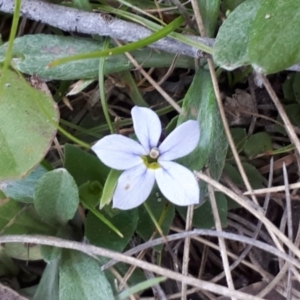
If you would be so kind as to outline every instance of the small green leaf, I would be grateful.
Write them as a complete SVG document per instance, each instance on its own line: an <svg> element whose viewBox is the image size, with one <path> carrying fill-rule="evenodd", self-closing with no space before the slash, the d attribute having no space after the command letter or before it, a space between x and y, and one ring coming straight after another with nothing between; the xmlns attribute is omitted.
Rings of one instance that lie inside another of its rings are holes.
<svg viewBox="0 0 300 300"><path fill-rule="evenodd" d="M248 56L248 50L249 34L253 21L261 4L261 0L246 0L237 7L228 17L223 23L218 32L214 45L213 60L220 66L228 70L232 70L244 65L251 63ZM264 55L268 52L266 48Z"/></svg>
<svg viewBox="0 0 300 300"><path fill-rule="evenodd" d="M5 85L0 87L0 118L1 122L0 133L0 181L15 178L21 178L27 175L43 158L47 152L56 133L56 129L54 125L58 120L58 112L57 107L50 96L29 86L27 82L21 77L11 70L7 70L5 80ZM0 76L2 80L2 72L0 68Z"/></svg>
<svg viewBox="0 0 300 300"><path fill-rule="evenodd" d="M83 199L82 203L89 207L95 207L99 202L100 196L102 192L102 187L98 181L89 182L89 181L80 186L79 189L79 195L81 200Z"/></svg>
<svg viewBox="0 0 300 300"><path fill-rule="evenodd" d="M105 206L101 211L101 214L116 228L120 229L123 236L122 238L119 236L93 213L89 212L86 219L85 226L85 235L91 244L121 252L126 246L134 233L137 225L138 217L138 213L136 209L132 210L123 211L110 208L109 206Z"/></svg>
<svg viewBox="0 0 300 300"><path fill-rule="evenodd" d="M247 163L243 163L242 165L243 165L245 172L249 180L250 184L253 189L258 189L263 188L263 180L262 176L255 167ZM244 184L241 176L236 167L231 165L231 164L226 163L224 168L224 172L238 187L243 188L244 188ZM229 210L241 207L237 203L230 198L226 197L228 202L228 210Z"/></svg>
<svg viewBox="0 0 300 300"><path fill-rule="evenodd" d="M34 206L39 215L50 224L57 225L63 225L73 218L79 203L79 194L77 186L73 178L66 169L60 168L46 173L38 182L35 188L34 199Z"/></svg>
<svg viewBox="0 0 300 300"><path fill-rule="evenodd" d="M274 2L273 0L265 0L260 2L259 8L250 30L249 35L249 55L250 61L253 67L266 74L276 73L300 62L300 54L299 50L300 37L297 30L295 29L300 27L300 0L284 0Z"/></svg>
<svg viewBox="0 0 300 300"><path fill-rule="evenodd" d="M239 154L243 149L247 138L247 136L246 129L242 128L232 128L231 131L232 136L237 150ZM231 149L228 149L228 153L227 156L229 159L234 157L233 156Z"/></svg>
<svg viewBox="0 0 300 300"><path fill-rule="evenodd" d="M248 140L246 142L244 146L244 151L245 153L249 158L253 158L257 156L257 155L264 154L268 151L272 151L272 142L271 138L269 134L265 132L260 132L250 136Z"/></svg>
<svg viewBox="0 0 300 300"><path fill-rule="evenodd" d="M122 172L117 170L111 169L105 183L100 201L100 209L101 209L106 205L110 203L113 197L114 192L117 185L118 180Z"/></svg>
<svg viewBox="0 0 300 300"><path fill-rule="evenodd" d="M285 111L292 124L292 125L300 127L300 106L298 103L294 103L292 104L286 105L284 108ZM285 135L287 135L285 128L277 124L275 126L276 131L281 133ZM283 122L279 115L276 120L280 122L280 123L284 123Z"/></svg>
<svg viewBox="0 0 300 300"><path fill-rule="evenodd" d="M109 173L110 169L103 164L97 157L79 149L79 148L69 144L66 144L64 148L65 150L65 161L64 166L73 177L75 180L78 186L80 186L84 183L88 181L92 182L97 180L103 186Z"/></svg>
<svg viewBox="0 0 300 300"><path fill-rule="evenodd" d="M76 251L64 249L61 261L59 267L59 298L52 298L55 299L72 300L76 299L93 300L97 299L102 300L114 299L112 289L104 274L95 260L84 254Z"/></svg>

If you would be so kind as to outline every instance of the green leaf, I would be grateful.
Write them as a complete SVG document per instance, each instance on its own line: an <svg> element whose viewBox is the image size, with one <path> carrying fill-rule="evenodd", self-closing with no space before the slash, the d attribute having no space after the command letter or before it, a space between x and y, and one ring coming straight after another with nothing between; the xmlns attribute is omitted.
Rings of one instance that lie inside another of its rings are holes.
<svg viewBox="0 0 300 300"><path fill-rule="evenodd" d="M247 138L246 128L232 128L231 131L232 136L236 147L239 154L243 149ZM234 157L233 156L231 149L228 149L228 153L227 156L229 159Z"/></svg>
<svg viewBox="0 0 300 300"><path fill-rule="evenodd" d="M39 216L31 205L27 205L25 206L15 201L7 199L3 199L5 200L0 200L0 235L19 234L36 234L53 235L54 228L43 222Z"/></svg>
<svg viewBox="0 0 300 300"><path fill-rule="evenodd" d="M203 21L204 29L205 27L205 32L207 37L213 37L215 30L217 22L219 12L220 0L197 0Z"/></svg>
<svg viewBox="0 0 300 300"><path fill-rule="evenodd" d="M225 161L228 146L221 121L216 101L210 74L207 70L199 69L195 75L192 83L184 98L183 107L184 112L183 115L179 116L178 125L189 119L197 119L200 127L200 139L198 145L192 153L178 160L179 163L187 167L191 170L200 170L207 164L210 170L212 177L217 180L220 178ZM201 190L200 194L202 200L206 195L206 185L201 183Z"/></svg>
<svg viewBox="0 0 300 300"><path fill-rule="evenodd" d="M130 240L136 228L138 219L138 213L136 209L132 210L123 211L110 208L111 207L106 206L101 212L105 218L111 222L114 226L120 230L123 235L123 239L118 235L91 212L88 213L85 224L85 235L91 244L121 252L126 246Z"/></svg>
<svg viewBox="0 0 300 300"><path fill-rule="evenodd" d="M250 164L246 163L242 163L243 166L246 174L249 180L250 184L253 189L259 189L263 187L263 178L262 176L256 168ZM228 163L226 163L224 169L224 173L239 187L244 187L244 184L241 176L236 167ZM230 202L237 203L229 199L228 197L228 207L233 208ZM234 207L234 208L239 207L236 203Z"/></svg>
<svg viewBox="0 0 300 300"><path fill-rule="evenodd" d="M276 73L300 62L300 54L299 49L300 37L296 29L300 27L300 0L284 0L274 2L273 0L263 0L261 3L249 33L249 56L252 66L258 70L266 74Z"/></svg>
<svg viewBox="0 0 300 300"><path fill-rule="evenodd" d="M52 61L59 58L71 55L86 53L86 51L96 51L103 48L103 42L96 41L91 39L66 36L60 35L60 36L41 34L35 34L33 35L25 35L15 39L12 53L14 58L13 62L16 69L24 73L54 80L71 80L93 78L97 78L98 74L99 59L91 59L72 62L52 68L47 68L47 65ZM139 64L146 68L153 67L169 67L173 63L174 55L162 52L158 53L146 48L141 50L136 50L131 53L135 58ZM121 71L128 70L135 68L125 55L107 56L104 71L105 74L117 73ZM175 66L183 68L194 68L194 61L192 57L180 56L176 61ZM7 43L0 47L0 62L4 60L7 47Z"/></svg>
<svg viewBox="0 0 300 300"><path fill-rule="evenodd" d="M106 205L110 203L113 197L114 192L119 178L122 173L122 171L111 169L105 183L100 201L100 209L101 209Z"/></svg>
<svg viewBox="0 0 300 300"><path fill-rule="evenodd" d="M60 168L46 173L38 182L35 188L34 199L34 205L36 210L41 217L50 224L57 225L63 225L73 218L77 209L79 202L79 194L77 186L73 178L66 169Z"/></svg>
<svg viewBox="0 0 300 300"><path fill-rule="evenodd" d="M47 152L56 133L56 128L52 125L58 121L58 112L57 107L50 96L29 86L27 82L21 77L12 71L8 70L6 71L5 85L0 87L0 118L1 122L0 135L0 180L4 180L24 177L41 161ZM0 74L2 77L2 72L0 68Z"/></svg>
<svg viewBox="0 0 300 300"><path fill-rule="evenodd" d="M244 151L246 155L250 158L253 158L257 156L257 155L264 154L267 152L272 150L272 142L271 138L269 134L265 132L260 132L250 136L248 140L246 142L244 146Z"/></svg>
<svg viewBox="0 0 300 300"><path fill-rule="evenodd" d="M33 203L33 195L35 186L37 182L47 171L47 170L40 165L38 165L28 176L23 179L18 180L14 180L4 181L0 182L0 186L1 190L5 193L7 197L12 198L17 201L28 203Z"/></svg>
<svg viewBox="0 0 300 300"><path fill-rule="evenodd" d="M168 234L174 218L175 213L175 209L174 205L164 198L158 191L158 189L154 189L151 193L147 200L147 203L156 220L159 224L162 231L164 235ZM160 237L160 236L156 229L155 225L152 220L147 211L143 205L138 207L139 215L139 219L138 226L136 230L139 235L147 242L152 236L154 232L156 232L155 237ZM158 245L153 248L157 251L161 251L164 245Z"/></svg>
<svg viewBox="0 0 300 300"><path fill-rule="evenodd" d="M100 197L102 192L102 187L98 181L89 182L89 181L80 186L79 189L79 193L80 199L83 203L90 207L95 207L99 202ZM83 202L82 200L83 198Z"/></svg>
<svg viewBox="0 0 300 300"><path fill-rule="evenodd" d="M80 252L64 249L60 265L59 266L59 298L54 299L72 300L77 299L93 300L97 299L102 300L115 299L110 285L100 267L95 260Z"/></svg>
<svg viewBox="0 0 300 300"><path fill-rule="evenodd" d="M232 70L250 63L248 55L248 51L249 33L253 22L262 1L260 0L246 0L237 7L228 17L223 23L218 32L214 45L213 60L220 66L228 70ZM267 49L266 52L262 55L266 56Z"/></svg>
<svg viewBox="0 0 300 300"><path fill-rule="evenodd" d="M1 245L0 248L0 277L2 277L7 276L5 277L12 276L17 276L20 271L19 267L18 266L14 261L6 252L4 246L6 245Z"/></svg>
<svg viewBox="0 0 300 300"><path fill-rule="evenodd" d="M243 163L242 165L243 165L245 172L249 180L250 184L253 189L258 189L263 188L263 183L262 185L263 178L262 176L255 167L247 163ZM239 187L244 187L244 184L241 176L236 167L235 167L230 164L226 163L224 169L224 173ZM240 205L230 198L226 196L228 205L228 210L234 209L236 208L240 208Z"/></svg>
<svg viewBox="0 0 300 300"><path fill-rule="evenodd" d="M103 164L97 157L79 149L79 148L69 144L66 144L64 148L65 150L65 161L64 166L73 177L75 180L78 186L80 186L84 183L88 181L92 182L97 180L103 186L109 173L110 169Z"/></svg>
<svg viewBox="0 0 300 300"><path fill-rule="evenodd" d="M206 200L203 204L194 210L193 219L193 223L192 221L193 226L202 229L209 229L215 227L215 224L213 215L210 202L209 200ZM227 204L227 200L223 193L216 192L215 195L217 205L219 214L221 221L222 227L226 227L227 225L227 211L228 213ZM186 218L187 208L183 207L177 207L176 209L184 219Z"/></svg>
<svg viewBox="0 0 300 300"><path fill-rule="evenodd" d="M230 12L234 10L237 6L243 2L245 0L223 0L222 3L221 7L224 14L228 11L230 11Z"/></svg>
<svg viewBox="0 0 300 300"><path fill-rule="evenodd" d="M292 125L300 127L300 106L298 103L294 103L292 104L286 105L284 108L285 111L292 124ZM285 128L277 124L275 126L276 131L281 133L285 135L287 135ZM276 120L280 122L280 123L284 123L283 122L279 115Z"/></svg>
<svg viewBox="0 0 300 300"><path fill-rule="evenodd" d="M41 300L39 299L47 300L60 299L59 296L59 260L57 259L48 264L43 272L43 274L38 286L37 290L34 296L33 300Z"/></svg>

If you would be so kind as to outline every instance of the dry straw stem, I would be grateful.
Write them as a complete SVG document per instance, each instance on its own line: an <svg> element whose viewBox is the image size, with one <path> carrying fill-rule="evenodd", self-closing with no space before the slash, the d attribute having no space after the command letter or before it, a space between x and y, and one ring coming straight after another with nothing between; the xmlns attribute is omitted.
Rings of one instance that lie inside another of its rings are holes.
<svg viewBox="0 0 300 300"><path fill-rule="evenodd" d="M47 24L68 32L75 32L93 35L107 36L115 39L119 39L128 42L138 41L152 34L151 30L139 25L112 17L106 14L82 11L73 8L49 3L39 0L22 0L20 15L29 19ZM164 38L149 46L153 48L162 50L173 53L185 55L192 57L199 57L201 51L198 49L175 40L171 38ZM0 0L0 11L13 14L14 9L14 0ZM189 36L188 37L207 45L211 45L211 39L203 39L199 37Z"/></svg>
<svg viewBox="0 0 300 300"><path fill-rule="evenodd" d="M268 92L270 97L272 100L277 109L279 114L283 121L285 126L285 128L291 140L291 141L295 146L299 156L300 154L300 142L298 137L296 134L292 124L287 115L275 92L270 83L265 75L257 73L257 76L262 80L263 84Z"/></svg>
<svg viewBox="0 0 300 300"><path fill-rule="evenodd" d="M287 238L272 222L266 218L262 212L260 207L255 205L249 201L244 201L246 200L240 197L232 191L211 178L206 175L199 172L195 172L196 176L201 180L205 181L206 183L210 184L216 189L222 192L228 196L239 204L246 209L258 219L262 221L269 233L275 234L299 259L300 257L300 252L299 248L294 245L292 241ZM278 247L277 243L276 245L283 254L282 246Z"/></svg>
<svg viewBox="0 0 300 300"><path fill-rule="evenodd" d="M286 187L287 186L283 185L281 186L271 187L259 189L254 190L243 193L243 195L247 196L252 194L259 195L263 194L272 193L281 192L286 190ZM296 182L298 183L290 184L287 187L289 189L296 189L300 188L300 182Z"/></svg>
<svg viewBox="0 0 300 300"><path fill-rule="evenodd" d="M230 297L247 300L262 300L260 298L237 291L232 291L225 287L202 280L196 279L192 277L184 276L178 273L138 259L113 251L103 248L72 241L62 239L54 237L48 237L36 235L29 236L23 235L8 235L0 237L0 244L5 243L29 243L52 246L69 249L76 250L86 254L92 257L100 255L109 258L115 259L122 262L137 266L141 268L155 273L180 282L184 282L185 284L203 289L211 292Z"/></svg>
<svg viewBox="0 0 300 300"><path fill-rule="evenodd" d="M227 283L228 287L231 291L235 290L230 269L229 265L228 256L227 252L224 238L220 236L218 239L220 247L220 251ZM211 186L208 186L208 190L213 214L216 228L217 231L222 232L222 227L220 218L213 189ZM206 34L200 10L199 9L198 2L195 0L191 0L191 2L197 26L201 36L204 37ZM217 81L216 75L214 71L214 66L212 71L211 65L210 67L210 73L213 81ZM219 89L214 87L214 89L216 96L221 98L219 91ZM212 59L208 59L208 63L212 63ZM227 121L223 120L223 123ZM236 298L231 298L234 300ZM209 169L208 172L209 175ZM223 105L222 108L223 110Z"/></svg>

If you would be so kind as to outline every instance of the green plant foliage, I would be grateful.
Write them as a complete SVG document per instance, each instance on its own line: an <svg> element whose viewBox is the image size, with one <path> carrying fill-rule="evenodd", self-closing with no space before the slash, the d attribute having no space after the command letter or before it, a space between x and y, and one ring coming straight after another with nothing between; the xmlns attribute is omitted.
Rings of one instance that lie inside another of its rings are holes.
<svg viewBox="0 0 300 300"><path fill-rule="evenodd" d="M14 72L9 70L6 73L6 77L2 78L2 72L0 68L0 77L5 84L1 86L0 97L0 103L1 107L0 114L1 123L0 138L0 180L4 180L24 177L41 161L47 152L56 133L56 129L54 125L58 120L58 114L57 107L50 96L29 86L25 80Z"/></svg>
<svg viewBox="0 0 300 300"><path fill-rule="evenodd" d="M39 215L47 222L54 225L63 225L73 218L79 203L79 194L77 186L73 178L66 169L60 168L46 173L38 182L35 188L34 199L34 206Z"/></svg>
<svg viewBox="0 0 300 300"><path fill-rule="evenodd" d="M264 154L267 152L272 150L272 142L271 138L269 134L265 132L260 132L250 136L246 142L245 141L244 150L245 154L250 158L254 158L258 155Z"/></svg>
<svg viewBox="0 0 300 300"><path fill-rule="evenodd" d="M23 73L32 75L34 74L39 77L56 80L69 80L93 78L98 78L99 59L89 59L71 62L51 68L46 68L50 62L59 58L82 54L88 52L99 51L103 46L103 42L97 41L91 39L66 36L60 36L40 34L26 35L15 39L12 53L14 58L13 61L14 67ZM132 54L139 64L143 64L143 67L167 67L171 65L175 56L164 52L156 53L149 49L133 50ZM108 56L105 65L104 74L116 73L122 71L135 68L125 55L115 55L113 56ZM178 67L189 68L193 68L194 64L193 59L185 56L180 56L177 60L175 65ZM0 49L0 63L4 59L7 47L5 43Z"/></svg>
<svg viewBox="0 0 300 300"><path fill-rule="evenodd" d="M200 131L200 137L199 144L193 152L186 156L178 160L183 165L192 170L200 170L207 164L211 172L212 177L218 180L221 175L225 161L227 150L227 142L220 117L209 72L200 68L195 75L192 83L184 99L183 106L184 114L178 118L178 125L189 119L196 119L199 121ZM204 199L206 192L206 184L201 187L201 199Z"/></svg>
<svg viewBox="0 0 300 300"><path fill-rule="evenodd" d="M202 229L210 229L216 226L215 225L215 224L213 215L211 205L209 200L206 200L206 201L194 210L193 219L192 223L194 227ZM215 195L217 205L222 227L226 227L227 225L227 214L228 210L227 205L227 199L222 193L216 192ZM186 218L187 208L183 207L176 207L177 211L180 213L181 217L185 219Z"/></svg>
<svg viewBox="0 0 300 300"><path fill-rule="evenodd" d="M110 249L117 251L123 251L126 246L131 238L137 226L138 218L138 213L136 209L125 211L116 210L107 206L101 210L101 214L115 226L115 227L121 231L123 237L121 237L107 225L91 212L88 213L85 223L85 235L91 244L102 247Z"/></svg>
<svg viewBox="0 0 300 300"><path fill-rule="evenodd" d="M65 161L64 166L73 177L77 184L79 186L88 181L92 182L97 181L103 186L109 173L110 169L103 164L97 157L86 152L70 144L66 144L64 148L65 150Z"/></svg>
<svg viewBox="0 0 300 300"><path fill-rule="evenodd" d="M9 235L10 234L45 234L52 235L54 228L47 224L43 222L39 216L31 205L27 205L25 206L15 201L7 199L0 200L0 233Z"/></svg>
<svg viewBox="0 0 300 300"><path fill-rule="evenodd" d="M213 37L218 17L220 4L221 0L197 0L198 4L201 14L203 20L203 24L205 29L206 36L211 37Z"/></svg>
<svg viewBox="0 0 300 300"><path fill-rule="evenodd" d="M12 198L14 200L26 203L33 203L33 195L35 186L37 182L47 171L45 168L40 165L38 165L28 176L23 179L17 180L13 180L5 181L0 183L0 187L7 197Z"/></svg>
<svg viewBox="0 0 300 300"><path fill-rule="evenodd" d="M242 3L229 15L220 28L218 32L214 46L213 58L216 63L227 70L232 70L250 63L248 52L249 33L253 22L261 3L261 0L247 0Z"/></svg>
<svg viewBox="0 0 300 300"><path fill-rule="evenodd" d="M287 105L284 108L286 113L292 124L292 125L296 126L300 126L300 106L298 103L295 103ZM276 129L276 131L285 135L287 135L287 133L284 127L280 126L277 123L275 127ZM282 119L278 116L277 121L280 121L278 122L283 123Z"/></svg>
<svg viewBox="0 0 300 300"><path fill-rule="evenodd" d="M70 300L79 299L92 300L96 299L103 300L114 299L113 293L110 285L100 267L95 260L80 252L64 249L61 261L59 267L59 299Z"/></svg>
<svg viewBox="0 0 300 300"><path fill-rule="evenodd" d="M48 300L59 299L59 264L60 260L56 259L47 265L44 271L36 292L34 296L33 300L41 300L39 299Z"/></svg>
<svg viewBox="0 0 300 300"><path fill-rule="evenodd" d="M248 179L253 190L254 189L258 189L263 188L263 180L262 176L258 171L253 165L246 163L242 163L243 166ZM228 163L226 163L224 168L224 172L237 186L241 188L244 187L244 184L241 176L236 167ZM235 201L230 198L229 199L226 195L228 206L228 210L229 210L241 207Z"/></svg>
<svg viewBox="0 0 300 300"><path fill-rule="evenodd" d="M106 205L110 203L113 197L114 192L117 185L118 180L122 172L117 170L111 169L105 183L100 201L100 209L101 209Z"/></svg>
<svg viewBox="0 0 300 300"><path fill-rule="evenodd" d="M261 2L253 23L249 32L249 42L248 51L251 65L260 71L266 74L275 73L285 69L299 62L300 62L300 54L298 50L300 41L300 37L296 28L299 28L300 24L300 0L294 0L276 1L276 5L273 0L266 0Z"/></svg>
<svg viewBox="0 0 300 300"><path fill-rule="evenodd" d="M247 134L245 129L243 128L232 128L231 131L232 136L237 150L239 154L243 149L247 138ZM228 151L227 158L229 159L233 158L233 155L231 149L228 149Z"/></svg>
<svg viewBox="0 0 300 300"><path fill-rule="evenodd" d="M189 89L185 96L183 103L183 107L184 113L178 117L178 125L190 119L195 119L199 121L200 131L200 139L198 145L194 151L185 157L177 160L183 165L192 170L201 170L207 162L210 152L212 149L212 142L214 138L215 130L216 118L219 118L218 112L211 80L209 72L202 69L199 69L195 76Z"/></svg>
<svg viewBox="0 0 300 300"><path fill-rule="evenodd" d="M165 235L168 233L173 220L175 214L175 210L174 205L165 199L155 187L147 200L147 203L154 217L160 226L160 227ZM139 220L138 225L136 231L145 241L149 240L156 231L155 238L160 237L159 233L157 232L156 227L151 218L145 207L143 205L138 208L139 214ZM157 251L161 251L164 245L159 245L153 248Z"/></svg>

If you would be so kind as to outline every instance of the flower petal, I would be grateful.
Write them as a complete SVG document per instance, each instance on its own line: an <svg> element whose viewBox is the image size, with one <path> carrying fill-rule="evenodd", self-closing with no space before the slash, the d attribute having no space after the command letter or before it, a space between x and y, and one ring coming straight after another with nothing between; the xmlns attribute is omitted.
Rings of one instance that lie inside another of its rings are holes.
<svg viewBox="0 0 300 300"><path fill-rule="evenodd" d="M200 131L198 122L193 120L189 120L178 126L175 130L171 132L159 147L160 155L158 161L163 160L173 160L185 156L194 150L198 143L200 135Z"/></svg>
<svg viewBox="0 0 300 300"><path fill-rule="evenodd" d="M161 168L155 170L155 175L157 184L160 190L165 197L171 202L177 205L181 206L185 206L199 203L199 199L200 193L199 186L193 173L188 169L174 162L167 162L165 161L161 163L160 162Z"/></svg>
<svg viewBox="0 0 300 300"><path fill-rule="evenodd" d="M123 172L119 178L118 182L113 198L113 208L116 208L124 210L135 208L145 201L151 193L155 180L154 170L148 169L144 165L140 165Z"/></svg>
<svg viewBox="0 0 300 300"><path fill-rule="evenodd" d="M99 159L106 165L114 169L121 170L126 170L142 163L141 155L147 155L144 149L140 144L133 140L118 134L113 134L104 137L94 144L91 149L95 152Z"/></svg>
<svg viewBox="0 0 300 300"><path fill-rule="evenodd" d="M148 108L140 107L136 106L132 108L131 113L133 121L134 129L135 133L137 136L141 144L145 149L148 153L153 147L157 147L158 143L161 133L162 129L161 127L161 123L156 113L152 110Z"/></svg>

